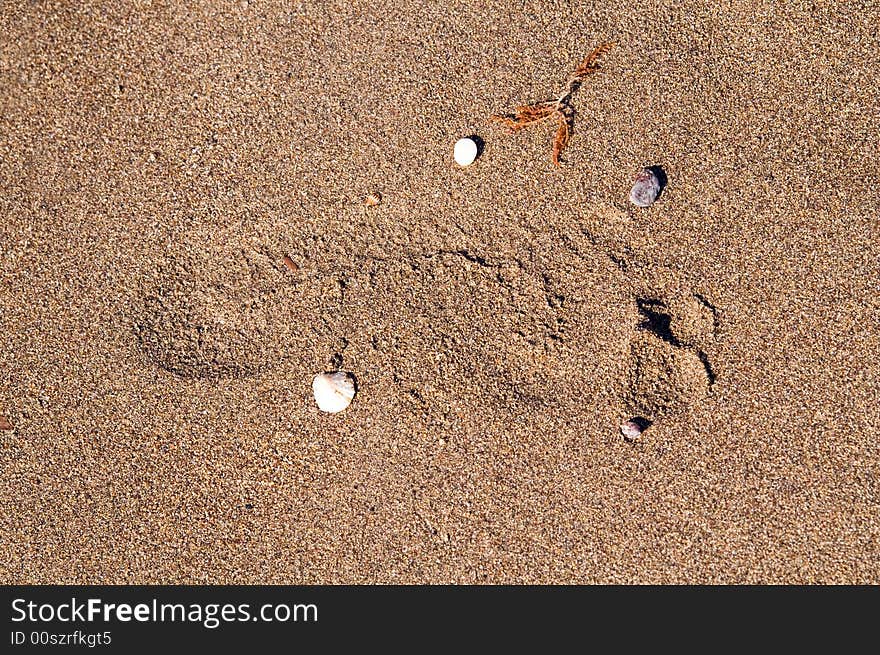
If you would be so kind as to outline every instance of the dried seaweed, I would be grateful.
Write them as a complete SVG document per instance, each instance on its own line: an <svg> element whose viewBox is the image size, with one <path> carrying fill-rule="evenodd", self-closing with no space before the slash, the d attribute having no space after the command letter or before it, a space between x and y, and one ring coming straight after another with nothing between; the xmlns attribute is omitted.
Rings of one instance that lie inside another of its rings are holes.
<svg viewBox="0 0 880 655"><path fill-rule="evenodd" d="M570 77L565 93L555 100L517 106L513 114L503 115L499 114L493 115L490 120L507 128L513 133L529 126L539 124L555 119L557 126L553 147L552 159L556 166L560 166L560 156L569 143L573 130L575 110L571 102L572 97L586 78L600 69L598 59L612 47L613 43L606 43L597 47L579 64Z"/></svg>
<svg viewBox="0 0 880 655"><path fill-rule="evenodd" d="M571 123L573 117L569 115L564 115L560 114L558 118L559 126L556 133L553 150L553 161L556 166L560 166L560 156L562 152L568 144L572 129Z"/></svg>

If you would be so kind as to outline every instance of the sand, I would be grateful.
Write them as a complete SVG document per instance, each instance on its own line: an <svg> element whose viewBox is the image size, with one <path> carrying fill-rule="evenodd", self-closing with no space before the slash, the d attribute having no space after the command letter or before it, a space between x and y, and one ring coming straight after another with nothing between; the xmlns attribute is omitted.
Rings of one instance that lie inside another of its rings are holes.
<svg viewBox="0 0 880 655"><path fill-rule="evenodd" d="M880 577L880 274L878 157L880 10L875 2L677 1L673 2L453 1L4 2L0 16L0 409L13 429L0 430L0 581L7 583L879 583ZM552 127L511 135L487 121L491 114L557 96L581 58L606 40L616 44L574 98L576 128L559 169L551 163ZM359 390L350 408L335 416L319 412L310 394L313 375L338 367L355 375ZM663 166L670 183L653 207L638 210L627 201L634 177L645 165ZM452 163L452 144L467 134L484 139L482 156L466 170ZM617 426L634 415L654 422L636 442L624 441Z"/></svg>

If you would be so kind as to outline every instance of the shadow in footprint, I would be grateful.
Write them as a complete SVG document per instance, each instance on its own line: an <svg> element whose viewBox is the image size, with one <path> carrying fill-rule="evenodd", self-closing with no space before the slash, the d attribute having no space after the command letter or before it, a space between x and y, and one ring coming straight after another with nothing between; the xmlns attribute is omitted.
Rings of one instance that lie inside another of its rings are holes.
<svg viewBox="0 0 880 655"><path fill-rule="evenodd" d="M666 307L664 302L655 299L637 298L636 302L641 319L639 326L640 329L649 331L664 341L675 347L682 347L674 335L671 329L672 316L666 312Z"/></svg>

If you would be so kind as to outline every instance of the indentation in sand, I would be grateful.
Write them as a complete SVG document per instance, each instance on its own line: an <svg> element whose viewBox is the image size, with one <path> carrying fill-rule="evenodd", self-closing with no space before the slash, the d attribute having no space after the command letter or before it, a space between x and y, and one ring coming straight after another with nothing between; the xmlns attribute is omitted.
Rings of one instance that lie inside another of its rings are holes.
<svg viewBox="0 0 880 655"><path fill-rule="evenodd" d="M516 259L493 259L471 250L457 249L371 262L347 286L343 310L346 324L361 327L359 332L351 330L346 336L352 341L345 358L349 366L360 357L366 365L393 369L395 383L421 404L442 403L442 390L455 388L504 403L511 395L531 397L544 404L581 403L595 391L596 370L590 364L605 352L617 353L620 362L626 357L629 329L624 310L611 303L598 304L592 301L591 292L605 297L607 283L599 271L589 279L556 273L550 274ZM388 287L405 289L378 312L371 299Z"/></svg>
<svg viewBox="0 0 880 655"><path fill-rule="evenodd" d="M221 232L206 239L198 232L169 254L156 279L145 291L142 306L136 309L135 330L141 350L161 368L178 375L190 378L243 377L261 371L270 364L266 347L267 336L279 318L273 309L277 307L279 290L284 289L278 264L269 253L252 243Z"/></svg>
<svg viewBox="0 0 880 655"><path fill-rule="evenodd" d="M691 295L667 300L651 297L638 297L636 302L641 319L638 333L632 341L628 401L633 411L654 418L683 409L709 395L718 376L704 348L706 343L714 337L718 317L716 308L703 296Z"/></svg>

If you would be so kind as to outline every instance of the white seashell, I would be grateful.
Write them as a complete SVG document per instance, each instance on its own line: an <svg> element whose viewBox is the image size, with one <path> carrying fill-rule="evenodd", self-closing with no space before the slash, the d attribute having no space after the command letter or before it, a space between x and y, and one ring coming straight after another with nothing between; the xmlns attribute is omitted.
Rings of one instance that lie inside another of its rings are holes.
<svg viewBox="0 0 880 655"><path fill-rule="evenodd" d="M625 439L629 441L634 441L640 437L644 429L639 423L633 420L629 420L620 425L620 430Z"/></svg>
<svg viewBox="0 0 880 655"><path fill-rule="evenodd" d="M342 371L323 373L315 376L312 385L315 400L320 410L330 413L338 413L345 409L351 402L355 394L355 387L353 378L347 373Z"/></svg>
<svg viewBox="0 0 880 655"><path fill-rule="evenodd" d="M457 164L463 167L468 166L474 162L478 153L478 148L477 144L473 139L465 137L458 140L454 146L454 159Z"/></svg>
<svg viewBox="0 0 880 655"><path fill-rule="evenodd" d="M635 205L643 208L651 206L656 200L660 193L661 189L661 182L657 174L651 168L645 168L638 175L631 191L629 199Z"/></svg>

